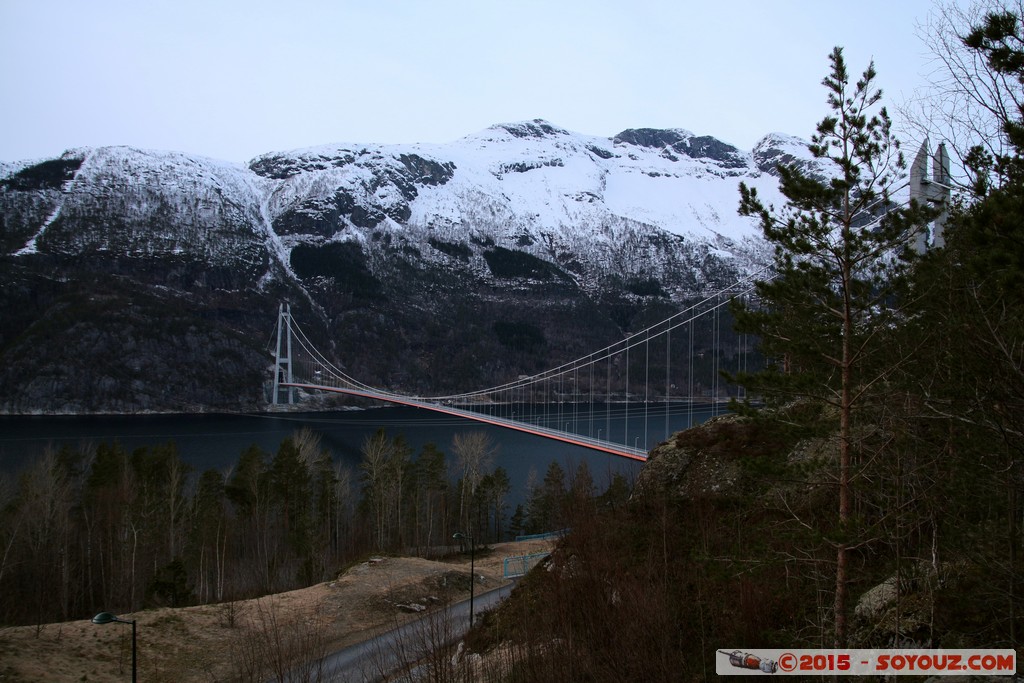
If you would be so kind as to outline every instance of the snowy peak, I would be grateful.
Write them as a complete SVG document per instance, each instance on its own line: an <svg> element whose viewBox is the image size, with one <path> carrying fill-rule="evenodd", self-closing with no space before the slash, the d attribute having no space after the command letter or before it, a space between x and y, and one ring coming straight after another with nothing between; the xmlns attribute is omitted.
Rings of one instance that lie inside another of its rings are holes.
<svg viewBox="0 0 1024 683"><path fill-rule="evenodd" d="M242 165L173 152L161 152L124 147L73 149L59 158L36 163L0 179L0 207L3 211L5 231L0 236L6 252L16 255L43 253L71 255L103 254L111 256L158 257L185 255L196 260L226 262L249 268L265 267L266 255L254 237L266 232L260 220L260 198L264 189Z"/></svg>
<svg viewBox="0 0 1024 683"><path fill-rule="evenodd" d="M677 155L713 162L725 168L743 168L749 164L749 156L743 153L735 147L710 136L697 136L683 129L643 129L629 129L620 133L614 138L614 142L661 150L663 155L671 161L678 161Z"/></svg>
<svg viewBox="0 0 1024 683"><path fill-rule="evenodd" d="M672 146L693 138L695 134L683 129L665 129L640 128L636 129L628 129L620 133L613 138L613 142L620 143L632 144L638 146L659 149Z"/></svg>
<svg viewBox="0 0 1024 683"><path fill-rule="evenodd" d="M774 175L778 174L777 169L778 165L789 165L794 164L808 171L815 169L820 173L826 173L826 169L821 168L811 153L806 142L797 137L779 133L771 133L763 138L756 144L752 154L753 161L760 171Z"/></svg>
<svg viewBox="0 0 1024 683"><path fill-rule="evenodd" d="M268 207L275 231L280 235L307 235L312 237L329 238L350 228L372 229L387 218L402 224L411 217L411 204L419 195L421 188L441 186L450 181L457 167L453 161L424 156L411 146L337 146L263 155L250 163L250 171L272 182Z"/></svg>
<svg viewBox="0 0 1024 683"><path fill-rule="evenodd" d="M514 123L498 124L491 127L487 130L503 130L517 138L553 138L559 136L567 136L571 135L567 130L557 127L542 119L534 119L530 121Z"/></svg>

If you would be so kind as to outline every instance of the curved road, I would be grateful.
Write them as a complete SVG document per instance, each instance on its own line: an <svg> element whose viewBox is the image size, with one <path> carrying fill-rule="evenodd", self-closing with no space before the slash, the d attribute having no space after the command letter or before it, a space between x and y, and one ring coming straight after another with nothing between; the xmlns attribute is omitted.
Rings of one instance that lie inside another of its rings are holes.
<svg viewBox="0 0 1024 683"><path fill-rule="evenodd" d="M413 668L438 649L456 643L469 629L469 599L451 605L451 606L428 613L418 619L366 641L352 645L325 657L313 669L319 673L317 681L343 683L369 683L381 681L405 668ZM514 583L476 595L474 599L474 614L491 609L510 594Z"/></svg>

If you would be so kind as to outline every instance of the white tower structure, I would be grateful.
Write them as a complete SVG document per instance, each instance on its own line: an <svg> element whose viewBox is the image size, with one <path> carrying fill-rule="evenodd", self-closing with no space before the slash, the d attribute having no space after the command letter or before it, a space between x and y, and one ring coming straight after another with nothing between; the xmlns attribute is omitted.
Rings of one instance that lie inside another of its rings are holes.
<svg viewBox="0 0 1024 683"><path fill-rule="evenodd" d="M280 401L280 386L281 382L288 383L293 382L292 365L292 338L290 304L279 304L279 316L277 328L277 344L275 354L275 362L272 403L277 406ZM294 404L294 387L287 387L288 404Z"/></svg>
<svg viewBox="0 0 1024 683"><path fill-rule="evenodd" d="M940 143L931 161L931 178L928 174L929 144L927 137L910 167L909 179L910 199L939 206L942 211L931 224L930 230L926 229L920 232L915 243L915 250L919 253L923 253L930 247L944 247L944 236L943 232L951 194L950 165L949 159L944 143Z"/></svg>

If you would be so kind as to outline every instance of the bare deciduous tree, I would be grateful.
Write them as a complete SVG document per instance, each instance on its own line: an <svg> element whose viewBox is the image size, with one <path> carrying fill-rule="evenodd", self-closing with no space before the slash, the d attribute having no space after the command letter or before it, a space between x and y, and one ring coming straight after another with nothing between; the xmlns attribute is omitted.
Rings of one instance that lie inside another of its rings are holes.
<svg viewBox="0 0 1024 683"><path fill-rule="evenodd" d="M926 85L917 91L910 100L899 107L909 137L921 142L930 136L943 138L949 142L950 152L959 162L953 172L955 182L964 186L974 186L978 179L969 176L965 161L972 148L980 147L993 157L1000 157L1011 151L1003 131L1004 122L1016 118L1024 104L1024 84L1011 75L994 70L981 52L968 47L964 41L972 27L979 25L987 14L994 11L1009 11L1024 17L1024 0L975 0L968 5L952 0L940 0L916 29L930 56Z"/></svg>
<svg viewBox="0 0 1024 683"><path fill-rule="evenodd" d="M456 464L463 483L460 495L460 509L459 516L460 522L465 528L469 529L469 506L477 487L493 461L497 451L489 436L484 432L457 433L453 438L452 449L456 457Z"/></svg>

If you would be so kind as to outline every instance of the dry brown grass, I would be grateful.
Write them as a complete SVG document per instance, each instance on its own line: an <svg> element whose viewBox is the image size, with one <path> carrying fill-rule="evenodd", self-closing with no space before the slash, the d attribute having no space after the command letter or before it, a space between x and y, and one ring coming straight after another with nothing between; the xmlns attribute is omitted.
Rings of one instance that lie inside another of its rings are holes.
<svg viewBox="0 0 1024 683"><path fill-rule="evenodd" d="M468 596L468 582L450 580L468 571L468 562L461 558L450 561L434 561L417 558L385 558L353 567L337 579L308 588L258 599L217 605L149 610L121 617L137 619L139 678L150 683L231 681L238 679L237 643L245 642L269 615L284 628L313 623L328 651L361 641L415 617L396 606L413 602L439 606ZM120 624L100 626L85 620L31 627L0 628L0 680L4 683L116 682L129 680L131 664L131 626ZM549 542L499 543L487 557L477 557L476 572L486 578L478 591L502 585L502 561L507 556L528 554L551 548Z"/></svg>

